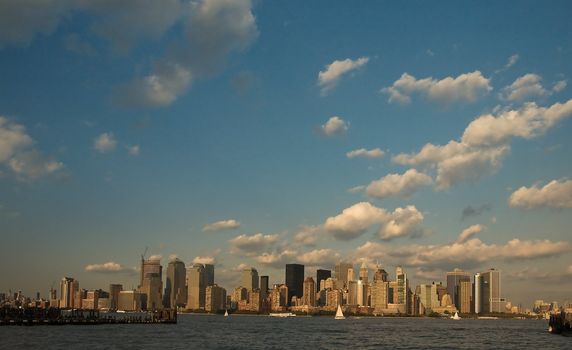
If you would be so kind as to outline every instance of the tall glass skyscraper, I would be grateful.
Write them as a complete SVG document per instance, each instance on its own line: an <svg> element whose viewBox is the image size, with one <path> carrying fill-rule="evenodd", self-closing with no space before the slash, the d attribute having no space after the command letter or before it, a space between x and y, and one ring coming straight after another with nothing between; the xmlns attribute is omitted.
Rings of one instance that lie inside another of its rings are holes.
<svg viewBox="0 0 572 350"><path fill-rule="evenodd" d="M288 305L291 305L291 300L293 296L300 298L303 296L304 270L304 265L298 264L286 264L285 273L285 281L288 288Z"/></svg>

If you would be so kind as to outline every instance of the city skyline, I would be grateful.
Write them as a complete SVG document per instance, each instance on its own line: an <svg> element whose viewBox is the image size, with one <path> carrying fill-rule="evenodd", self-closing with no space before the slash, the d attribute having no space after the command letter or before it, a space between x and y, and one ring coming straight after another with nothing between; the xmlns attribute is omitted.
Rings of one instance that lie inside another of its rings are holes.
<svg viewBox="0 0 572 350"><path fill-rule="evenodd" d="M269 283L284 283L285 264L304 264L306 275L315 278L318 268L332 271L339 261L351 262L357 279L363 262L371 269L378 261L387 269L402 266L411 285L447 280L446 273L460 267L472 276L493 267L503 271L503 296L528 306L538 298L562 302L572 299L572 163L569 154L572 147L571 24L567 16L572 9L569 1L542 1L466 3L380 2L359 4L319 1L270 2L242 0L174 0L139 2L111 1L99 2L54 0L40 3L0 0L0 235L6 250L0 257L0 291L22 290L29 296L39 290L44 294L64 276L73 276L90 290L116 283L137 287L143 285L144 271L138 268L141 255L162 260L162 288L166 287L169 260L177 255L186 265L205 264L216 267L216 282L231 294L246 267L256 268L259 276L269 276ZM465 279L454 279L453 303ZM145 286L157 289L159 275Z"/></svg>

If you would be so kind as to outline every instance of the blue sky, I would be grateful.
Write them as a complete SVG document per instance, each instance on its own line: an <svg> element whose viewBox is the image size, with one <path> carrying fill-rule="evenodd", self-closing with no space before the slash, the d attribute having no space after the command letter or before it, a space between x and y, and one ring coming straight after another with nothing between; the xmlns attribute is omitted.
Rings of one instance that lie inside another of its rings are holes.
<svg viewBox="0 0 572 350"><path fill-rule="evenodd" d="M185 261L215 261L217 281L231 289L242 266L253 266L276 282L282 282L284 262L304 262L309 273L319 267L331 268L338 260L381 262L387 269L402 264L415 283L444 280L444 272L460 266L474 273L493 266L503 270L505 298L527 303L537 298L568 300L572 270L572 242L570 236L572 198L571 125L572 27L568 19L572 6L566 1L415 2L227 1L105 1L96 4L81 0L32 2L0 0L0 228L4 249L0 259L0 289L47 290L53 281L72 275L86 288L105 287L110 281L136 285L133 269L146 246L166 264L173 253ZM216 222L215 229L205 230L205 226Z"/></svg>

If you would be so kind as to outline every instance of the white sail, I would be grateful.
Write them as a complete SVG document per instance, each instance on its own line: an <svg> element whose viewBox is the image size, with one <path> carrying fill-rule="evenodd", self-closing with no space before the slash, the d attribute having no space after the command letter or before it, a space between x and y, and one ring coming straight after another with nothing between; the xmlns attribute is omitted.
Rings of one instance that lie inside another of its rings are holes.
<svg viewBox="0 0 572 350"><path fill-rule="evenodd" d="M450 317L455 320L460 320L461 318L458 314L458 312L456 312L454 316Z"/></svg>
<svg viewBox="0 0 572 350"><path fill-rule="evenodd" d="M341 319L345 319L345 316L344 316L340 305L338 305L338 307L335 317L336 320Z"/></svg>
<svg viewBox="0 0 572 350"><path fill-rule="evenodd" d="M229 316L228 312L226 309L225 312L224 316L227 317Z"/></svg>

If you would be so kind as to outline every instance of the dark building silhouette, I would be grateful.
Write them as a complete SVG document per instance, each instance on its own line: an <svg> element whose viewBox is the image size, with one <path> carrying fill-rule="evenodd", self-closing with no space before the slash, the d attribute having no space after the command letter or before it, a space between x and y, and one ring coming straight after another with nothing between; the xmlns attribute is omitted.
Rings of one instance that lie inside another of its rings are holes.
<svg viewBox="0 0 572 350"><path fill-rule="evenodd" d="M288 288L288 305L291 306L291 302L293 295L300 299L303 295L304 271L304 265L298 264L286 264L285 275L285 281Z"/></svg>
<svg viewBox="0 0 572 350"><path fill-rule="evenodd" d="M331 270L318 269L316 273L316 288L317 290L321 290L321 281L331 277Z"/></svg>
<svg viewBox="0 0 572 350"><path fill-rule="evenodd" d="M267 296L269 288L269 276L260 276L260 289L261 299L265 299Z"/></svg>

